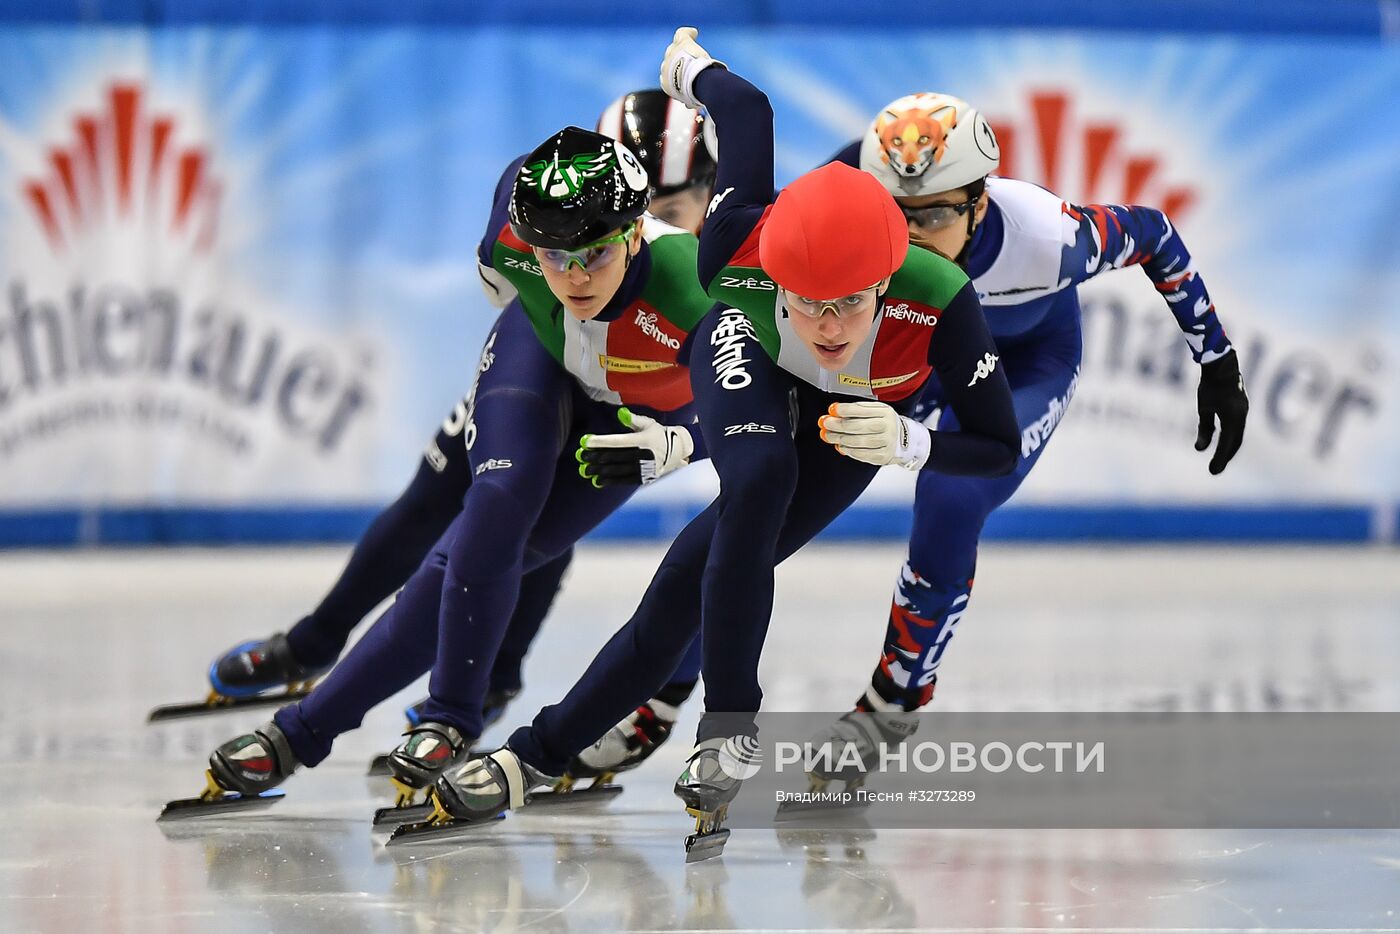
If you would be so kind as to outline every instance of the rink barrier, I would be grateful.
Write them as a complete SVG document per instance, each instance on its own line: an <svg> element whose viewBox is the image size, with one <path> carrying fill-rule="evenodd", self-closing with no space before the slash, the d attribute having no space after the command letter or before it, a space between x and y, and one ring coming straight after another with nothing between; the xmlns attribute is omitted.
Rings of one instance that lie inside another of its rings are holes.
<svg viewBox="0 0 1400 934"><path fill-rule="evenodd" d="M1227 544L1400 542L1400 508L1374 509L1356 506L1279 504L1240 506L1153 507L1132 505L1014 506L1001 509L988 520L984 540L1019 542L1109 542L1120 543L1209 542ZM0 511L0 547L75 547L109 545L265 545L355 541L377 512L377 507L286 507L242 508L150 508L46 509ZM704 504L676 503L628 507L613 515L589 536L594 541L669 541ZM837 519L823 534L823 540L900 540L908 536L911 519L907 505L856 506Z"/></svg>
<svg viewBox="0 0 1400 934"><path fill-rule="evenodd" d="M473 3L444 3L439 0L341 0L335 3L311 0L105 0L0 0L0 23L140 25L151 27L264 25L324 25L380 27L643 28L671 29L684 22L709 30L718 27L763 28L788 25L835 28L891 26L889 10L878 4L850 4L840 0L723 0L702 6L680 0L653 0L645 4L567 4L552 0L520 0ZM999 0L995 3L939 5L938 28L1014 28L1093 29L1148 33L1374 36L1394 35L1400 21L1395 0L1274 0L1268 3L1242 3L1219 0L1149 0L1128 4L1107 4L1099 0Z"/></svg>

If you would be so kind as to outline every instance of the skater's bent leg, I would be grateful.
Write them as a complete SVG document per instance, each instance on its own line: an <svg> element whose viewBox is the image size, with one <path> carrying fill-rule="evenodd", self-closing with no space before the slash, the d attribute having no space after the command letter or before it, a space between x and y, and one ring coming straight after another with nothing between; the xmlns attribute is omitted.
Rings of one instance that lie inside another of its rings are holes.
<svg viewBox="0 0 1400 934"><path fill-rule="evenodd" d="M717 519L701 582L703 658L707 710L756 712L762 696L757 677L758 656L772 611L773 569L777 562L777 545L799 477L793 406L799 397L795 379L769 357L744 317L735 310L712 312L698 328L691 359L691 379L697 413L721 488L713 507ZM716 346L726 346L726 353L742 350L745 380L735 380L733 371L716 366ZM755 425L758 431L730 431L734 425ZM726 338L717 344L709 335L722 333Z"/></svg>
<svg viewBox="0 0 1400 934"><path fill-rule="evenodd" d="M437 635L437 654L422 717L452 725L468 737L481 735L482 701L488 689L491 670L518 597L528 539L550 494L571 419L576 390L573 381L538 340L523 311L513 304L502 314L493 346L492 363L479 374L468 431L473 478L455 534L446 537L447 557Z"/></svg>
<svg viewBox="0 0 1400 934"><path fill-rule="evenodd" d="M522 665L529 648L551 608L560 590L564 576L573 559L573 550L571 546L562 553L527 573L522 577L516 606L492 668L489 684L490 691L518 691L522 685Z"/></svg>
<svg viewBox="0 0 1400 934"><path fill-rule="evenodd" d="M666 685L657 693L657 698L669 704L676 705L685 701L689 696L699 678L702 664L702 639L697 636L691 643Z"/></svg>
<svg viewBox="0 0 1400 934"><path fill-rule="evenodd" d="M711 606L707 602L702 655L707 712L732 715L702 718L696 741L730 735L743 724L731 714L757 712L762 695L756 675L772 607L772 567L797 551L844 511L872 481L877 468L837 453L834 447L821 441L816 430L816 416L825 410L825 400L803 389L794 449L797 463L796 479L765 575L768 598L765 613L742 626L711 626ZM725 603L725 622L733 622L735 609L732 603ZM723 599L723 591L713 596L707 590L706 599Z"/></svg>
<svg viewBox="0 0 1400 934"><path fill-rule="evenodd" d="M548 500L529 536L524 560L527 570L521 580L518 602L497 654L490 678L491 691L519 690L520 686L522 661L560 589L562 579L572 560L574 544L623 504L635 491L634 487L618 486L596 488L579 476L576 461L566 453L557 463ZM573 439L587 433L611 433L616 427L615 408L576 398L568 438Z"/></svg>
<svg viewBox="0 0 1400 934"><path fill-rule="evenodd" d="M773 603L773 569L777 563L777 543L798 478L798 460L790 438L780 435L742 434L735 437L765 440L740 451L713 451L721 485L716 530L702 579L701 602L703 619L702 636L707 712L757 712L763 696L757 678L758 657L765 639Z"/></svg>
<svg viewBox="0 0 1400 934"><path fill-rule="evenodd" d="M654 695L675 670L699 628L698 619L702 585L708 586L706 566L716 560L719 527L728 509L728 532L733 556L722 556L721 587L726 571L738 581L742 575L740 564L753 552L767 556L767 604L771 604L772 557L787 501L796 481L796 456L792 449L789 404L792 380L769 359L739 311L716 309L698 329L691 360L691 381L706 445L721 477L721 495L681 532L667 553L635 615L611 640L560 704L543 709L530 727L516 731L509 744L526 761L545 772L557 773L573 756ZM707 335L720 326L748 342L744 384L726 389L714 367L715 349ZM733 595L721 616L746 599L764 599L761 571L755 595ZM727 426L752 422L771 430L728 433ZM755 660L752 692L757 694ZM707 692L713 688L706 670ZM742 516L747 507L754 515Z"/></svg>
<svg viewBox="0 0 1400 934"><path fill-rule="evenodd" d="M301 763L315 766L329 754L334 738L359 726L366 712L429 670L433 660L443 573L442 563L431 556L410 579L391 606L311 694L298 703L281 708L274 717Z"/></svg>
<svg viewBox="0 0 1400 934"><path fill-rule="evenodd" d="M530 726L521 728L510 737L509 746L527 762L547 774L561 774L572 757L653 696L676 667L687 647L697 640L700 626L699 589L706 554L713 536L716 508L714 503L684 528L670 547L632 618L610 639L562 701L541 710Z"/></svg>
<svg viewBox="0 0 1400 934"><path fill-rule="evenodd" d="M288 642L298 661L312 668L332 664L343 649L354 627L377 605L401 586L418 566L458 512L470 477L464 449L457 463L446 464L440 473L426 457L410 485L396 501L379 514L361 537L339 579L318 606L287 633ZM445 440L440 432L438 442Z"/></svg>
<svg viewBox="0 0 1400 934"><path fill-rule="evenodd" d="M1078 329L1074 328L1031 347L1003 352L1018 419L1023 430L1021 456L1012 474L999 478L967 478L924 472L918 477L908 555L895 587L881 661L860 704L873 710L894 705L910 711L931 701L939 667L957 626L968 610L975 574L979 539L987 517L1013 495L1038 462L1074 393L1081 350ZM957 430L956 417L945 411L939 430Z"/></svg>
<svg viewBox="0 0 1400 934"><path fill-rule="evenodd" d="M408 488L374 520L358 542L345 569L319 605L288 632L288 644L299 662L311 668L332 664L345 645L353 628L377 605L404 584L439 539L460 510L472 477L464 435L469 419L470 396L456 405L424 452L424 458ZM506 313L502 313L488 338L481 362L484 366Z"/></svg>
<svg viewBox="0 0 1400 934"><path fill-rule="evenodd" d="M477 479L467 497L458 532L449 544L437 636L437 659L430 682L430 697L422 716L453 725L468 737L481 733L481 701L488 688L492 666L513 611L520 586L526 540L548 494L553 464L561 438L544 439L553 450L523 453L522 448L535 446L531 438L512 448L511 469L491 472ZM548 470L538 469L540 460Z"/></svg>
<svg viewBox="0 0 1400 934"><path fill-rule="evenodd" d="M862 701L864 706L875 710L893 704L909 711L931 701L939 661L969 601L975 573L978 541L985 520L997 503L991 488L1005 483L1009 477L992 480L946 476L927 472L918 478L913 527L907 559L899 575L889 615L884 649L876 677Z"/></svg>

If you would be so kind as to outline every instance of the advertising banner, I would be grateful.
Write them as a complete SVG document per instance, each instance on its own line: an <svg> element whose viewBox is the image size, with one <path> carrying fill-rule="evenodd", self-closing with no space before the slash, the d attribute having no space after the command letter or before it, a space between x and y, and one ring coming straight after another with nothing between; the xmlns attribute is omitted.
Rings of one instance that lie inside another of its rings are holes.
<svg viewBox="0 0 1400 934"><path fill-rule="evenodd" d="M401 490L437 425L466 391L493 312L480 293L474 257L498 174L511 159L566 123L588 126L618 93L652 84L668 36L663 29L580 29L536 28L9 27L0 40L0 278L0 514L52 510L344 510L357 516ZM1001 142L1003 174L1039 183L1074 203L1144 203L1171 215L1240 354L1252 407L1245 447L1224 474L1213 478L1194 449L1196 368L1167 305L1137 267L1106 274L1082 289L1085 355L1075 394L1024 431L1049 450L1012 504L1053 536L1057 515L1236 510L1283 517L1280 532L1319 536L1390 537L1400 488L1400 239L1393 230L1400 199L1400 48L1377 41L1257 36L1152 37L1111 33L721 28L705 33L710 48L770 94L776 115L779 185L821 162L860 134L883 103L920 89L950 92L988 114ZM714 491L713 473L701 466L646 491L633 514L693 508ZM909 475L887 469L855 511L902 509L912 488Z"/></svg>

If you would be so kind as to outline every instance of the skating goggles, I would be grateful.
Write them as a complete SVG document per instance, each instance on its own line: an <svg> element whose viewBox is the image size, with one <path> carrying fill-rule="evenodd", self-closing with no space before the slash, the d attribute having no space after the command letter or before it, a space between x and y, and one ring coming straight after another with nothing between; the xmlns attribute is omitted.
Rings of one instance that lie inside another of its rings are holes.
<svg viewBox="0 0 1400 934"><path fill-rule="evenodd" d="M877 294L879 285L849 295L832 299L812 299L800 296L788 290L783 290L787 307L802 316L814 320L819 319L829 311L837 318L850 317L858 314L869 307Z"/></svg>
<svg viewBox="0 0 1400 934"><path fill-rule="evenodd" d="M963 202L948 204L937 204L916 208L912 208L901 205L899 207L907 222L925 231L938 230L952 225L974 208L980 199L980 195Z"/></svg>
<svg viewBox="0 0 1400 934"><path fill-rule="evenodd" d="M578 265L580 269L586 272L594 272L608 265L626 250L626 243L636 229L635 222L629 224L616 234L596 241L577 250L546 249L536 248L536 257L543 264L558 272L567 272L572 265Z"/></svg>

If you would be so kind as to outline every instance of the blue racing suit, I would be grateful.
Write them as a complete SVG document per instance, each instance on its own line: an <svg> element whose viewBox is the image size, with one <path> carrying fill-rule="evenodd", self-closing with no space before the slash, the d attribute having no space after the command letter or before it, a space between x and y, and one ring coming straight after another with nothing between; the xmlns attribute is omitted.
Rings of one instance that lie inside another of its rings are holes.
<svg viewBox="0 0 1400 934"><path fill-rule="evenodd" d="M1038 461L1074 395L1083 350L1078 285L1106 271L1141 265L1174 314L1197 363L1211 363L1232 349L1189 254L1166 214L1147 206L1075 205L1034 184L995 176L986 180L989 205L968 246L966 269L976 289L1012 392L1021 435L1020 458L1010 475L988 478L924 472L918 477L908 557L897 582L882 657L870 688L857 704L866 709L916 708L931 700L938 667L951 635L966 611L974 579L978 541L987 517L1013 495ZM934 378L920 400L916 415L924 418L936 412L938 430L957 430L957 415L944 405L944 389ZM859 143L850 144L835 159L857 166Z"/></svg>

